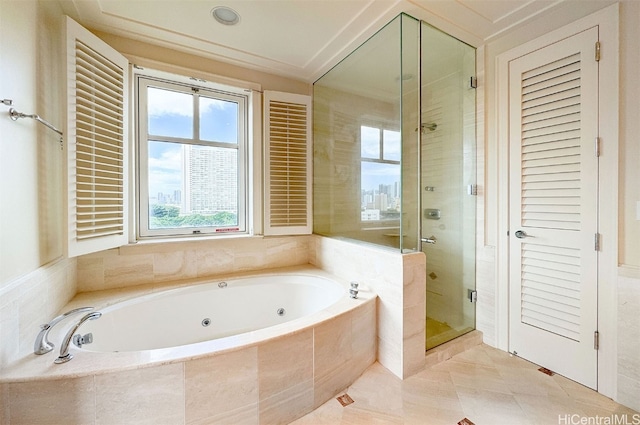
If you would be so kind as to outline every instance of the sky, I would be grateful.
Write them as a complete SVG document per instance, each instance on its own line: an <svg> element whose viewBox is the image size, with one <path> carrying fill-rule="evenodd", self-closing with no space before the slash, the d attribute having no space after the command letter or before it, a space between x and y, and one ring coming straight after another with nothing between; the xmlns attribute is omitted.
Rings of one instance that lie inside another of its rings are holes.
<svg viewBox="0 0 640 425"><path fill-rule="evenodd" d="M366 126L361 126L361 156L365 158L381 160L400 161L400 132L389 130L382 130L378 128ZM361 164L361 190L377 190L380 184L389 185L400 181L400 164L395 164L363 161Z"/></svg>
<svg viewBox="0 0 640 425"><path fill-rule="evenodd" d="M194 131L194 111L193 96L189 93L177 92L149 87L148 92L148 130L150 135L181 138L192 138ZM149 197L156 197L158 193L173 194L174 190L182 190L182 144L156 141L149 141ZM237 143L238 133L237 117L238 111L237 103L200 96L200 129L200 139L207 141L214 141L226 143Z"/></svg>

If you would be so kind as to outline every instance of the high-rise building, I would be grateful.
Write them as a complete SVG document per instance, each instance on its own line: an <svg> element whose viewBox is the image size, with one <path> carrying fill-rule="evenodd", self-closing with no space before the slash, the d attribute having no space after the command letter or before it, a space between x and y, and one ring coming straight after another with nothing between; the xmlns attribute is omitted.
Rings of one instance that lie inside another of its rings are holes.
<svg viewBox="0 0 640 425"><path fill-rule="evenodd" d="M231 149L193 145L184 145L183 150L184 169L183 183L184 189L183 212L187 214L193 213L210 214L223 211L237 213L238 205L237 170L237 150Z"/></svg>

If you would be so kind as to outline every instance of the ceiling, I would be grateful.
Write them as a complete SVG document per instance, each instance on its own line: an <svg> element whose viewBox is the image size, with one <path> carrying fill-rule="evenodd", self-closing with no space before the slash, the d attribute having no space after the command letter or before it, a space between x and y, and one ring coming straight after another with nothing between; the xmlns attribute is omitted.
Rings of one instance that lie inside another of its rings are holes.
<svg viewBox="0 0 640 425"><path fill-rule="evenodd" d="M314 81L401 12L426 21L473 46L478 46L543 13L549 13L565 0L59 0L64 12L88 28L174 49L265 72L294 78L308 82ZM234 26L221 25L212 18L211 11L215 6L228 6L240 14L240 22Z"/></svg>

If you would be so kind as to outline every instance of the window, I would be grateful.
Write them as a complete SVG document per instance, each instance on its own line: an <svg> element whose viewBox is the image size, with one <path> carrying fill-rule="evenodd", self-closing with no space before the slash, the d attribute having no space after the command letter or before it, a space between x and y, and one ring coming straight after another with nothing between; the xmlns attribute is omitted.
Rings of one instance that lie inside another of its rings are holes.
<svg viewBox="0 0 640 425"><path fill-rule="evenodd" d="M399 131L392 130L376 127L361 125L360 130L361 154L361 222L374 222L399 220L400 214L401 185L400 170L401 140Z"/></svg>
<svg viewBox="0 0 640 425"><path fill-rule="evenodd" d="M205 83L199 86L141 75L136 76L138 111L137 121L138 175L138 237L210 234L247 233L248 136L247 131L249 97L244 89L210 87Z"/></svg>

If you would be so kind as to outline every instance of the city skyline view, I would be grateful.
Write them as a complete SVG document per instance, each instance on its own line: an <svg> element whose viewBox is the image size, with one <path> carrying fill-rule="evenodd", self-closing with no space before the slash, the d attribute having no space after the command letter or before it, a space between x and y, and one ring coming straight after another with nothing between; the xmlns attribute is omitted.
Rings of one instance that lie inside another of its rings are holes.
<svg viewBox="0 0 640 425"><path fill-rule="evenodd" d="M170 194L175 190L181 190L182 156L181 143L175 143L155 141L153 136L161 136L156 139L168 137L194 139L194 102L192 94L172 91L150 87L148 91L148 130L149 138L148 153L149 175L149 192L150 198L158 193ZM199 139L205 141L237 144L238 135L237 122L238 107L237 103L225 101L199 95Z"/></svg>
<svg viewBox="0 0 640 425"><path fill-rule="evenodd" d="M147 185L150 229L181 227L191 227L237 225L239 201L238 182L239 112L240 104L237 97L221 93L207 92L187 87L178 87L174 90L148 85L147 90Z"/></svg>

